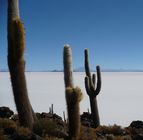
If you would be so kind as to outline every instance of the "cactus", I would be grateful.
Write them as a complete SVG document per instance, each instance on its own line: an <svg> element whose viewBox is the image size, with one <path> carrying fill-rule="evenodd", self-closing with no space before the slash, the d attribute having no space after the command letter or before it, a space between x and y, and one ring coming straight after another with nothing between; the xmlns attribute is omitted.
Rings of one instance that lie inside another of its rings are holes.
<svg viewBox="0 0 143 140"><path fill-rule="evenodd" d="M63 118L65 125L67 121L66 120L65 111L63 111Z"/></svg>
<svg viewBox="0 0 143 140"><path fill-rule="evenodd" d="M53 104L52 103L50 108L49 106L49 112L50 114L54 114L53 108Z"/></svg>
<svg viewBox="0 0 143 140"><path fill-rule="evenodd" d="M80 131L80 119L79 102L81 101L82 97L82 93L80 89L78 87L74 88L69 87L67 88L66 89L66 95L67 107L68 113L69 129L69 139L72 140L78 140Z"/></svg>
<svg viewBox="0 0 143 140"><path fill-rule="evenodd" d="M91 114L92 119L94 124L93 127L95 128L99 126L100 124L99 113L98 111L97 100L96 98L99 93L101 89L101 79L100 66L96 66L97 76L97 85L96 82L96 76L95 74L91 75L89 66L88 57L88 51L89 50L85 49L85 70L86 74L85 81L85 85L86 91L88 95L90 100Z"/></svg>
<svg viewBox="0 0 143 140"><path fill-rule="evenodd" d="M65 86L66 92L65 90L66 98L67 107L68 117L69 134L69 140L78 140L80 131L80 119L79 102L81 101L82 95L81 90L78 88L74 88L72 73L73 73L72 64L72 54L71 49L68 45L64 46L64 74Z"/></svg>
<svg viewBox="0 0 143 140"><path fill-rule="evenodd" d="M24 28L19 16L18 0L8 0L8 64L10 72L11 79L14 97L15 102L19 117L20 124L25 127L30 127L28 128L32 129L34 121L35 118L36 120L36 117L33 110L29 100L28 95L26 83L25 74L25 63L23 55L24 55L24 51L25 47L24 42Z"/></svg>

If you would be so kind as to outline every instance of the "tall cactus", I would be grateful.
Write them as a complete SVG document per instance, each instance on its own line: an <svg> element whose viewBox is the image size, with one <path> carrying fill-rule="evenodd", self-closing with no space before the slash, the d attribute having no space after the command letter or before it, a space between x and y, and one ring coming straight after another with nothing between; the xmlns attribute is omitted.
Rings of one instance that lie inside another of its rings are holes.
<svg viewBox="0 0 143 140"><path fill-rule="evenodd" d="M72 63L72 54L71 49L68 45L64 46L64 62L63 60L64 66L64 73L65 87L66 91L65 92L67 106L69 129L69 140L77 140L79 139L80 127L80 119L79 102L81 101L82 97L82 93L80 89L78 88L74 88L73 79L72 72L73 74Z"/></svg>
<svg viewBox="0 0 143 140"><path fill-rule="evenodd" d="M88 95L90 100L91 114L91 115L94 125L93 127L95 128L99 126L100 124L99 113L98 111L97 100L96 98L99 93L101 89L101 79L100 66L96 66L97 76L97 85L96 82L96 76L95 74L91 75L89 66L88 57L88 51L89 50L85 49L85 70L86 74L85 81L85 85L86 91Z"/></svg>
<svg viewBox="0 0 143 140"><path fill-rule="evenodd" d="M8 64L10 72L11 79L14 97L15 102L19 117L20 124L25 127L30 127L28 128L32 129L34 121L33 111L29 100L28 95L26 83L25 74L25 70L24 51L25 47L24 40L24 28L22 23L20 19L19 12L18 0L8 0Z"/></svg>

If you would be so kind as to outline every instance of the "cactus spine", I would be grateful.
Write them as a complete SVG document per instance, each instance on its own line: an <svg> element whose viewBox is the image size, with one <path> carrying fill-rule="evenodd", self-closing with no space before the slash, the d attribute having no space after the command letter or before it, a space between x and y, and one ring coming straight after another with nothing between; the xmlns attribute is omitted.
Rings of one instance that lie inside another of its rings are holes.
<svg viewBox="0 0 143 140"><path fill-rule="evenodd" d="M101 77L100 66L96 66L97 76L97 85L96 82L96 76L95 74L91 75L89 66L88 57L88 51L89 50L85 49L85 70L86 74L85 81L85 85L86 91L88 95L90 100L91 114L91 115L94 125L93 127L95 128L99 126L100 124L99 113L98 111L97 100L96 98L99 93L101 89Z"/></svg>
<svg viewBox="0 0 143 140"><path fill-rule="evenodd" d="M79 102L81 101L82 97L82 93L80 89L78 88L74 88L72 73L73 73L72 64L72 55L71 48L68 46L64 46L64 72L65 88L66 88L65 93L66 100L67 106L68 117L69 129L69 140L77 140L79 139L80 127L80 119Z"/></svg>
<svg viewBox="0 0 143 140"><path fill-rule="evenodd" d="M28 128L32 129L34 121L33 111L29 100L28 95L26 83L25 74L25 69L24 52L25 47L24 40L24 28L19 16L19 13L18 0L8 0L8 64L10 72L11 79L14 97L15 102L19 117L20 124L25 127L30 127Z"/></svg>

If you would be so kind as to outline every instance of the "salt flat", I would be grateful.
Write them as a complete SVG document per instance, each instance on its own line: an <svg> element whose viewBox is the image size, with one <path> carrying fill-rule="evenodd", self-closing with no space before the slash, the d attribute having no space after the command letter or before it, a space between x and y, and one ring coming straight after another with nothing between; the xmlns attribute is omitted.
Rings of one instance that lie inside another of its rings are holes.
<svg viewBox="0 0 143 140"><path fill-rule="evenodd" d="M102 89L100 93L97 98L98 100L98 104L101 121L101 124L107 125L118 124L124 126L128 126L132 120L143 120L143 112L141 109L143 105L143 85L142 87L143 79L143 72L102 72ZM30 100L33 107L36 112L48 112L51 104L54 104L54 112L62 116L63 111L66 111L66 107L64 89L64 77L62 72L27 72L26 74L27 84ZM15 108L11 85L10 81L10 77L8 72L0 72L0 106L7 106L16 112L16 108ZM90 108L89 103L88 96L85 91L84 82L84 78L85 74L77 72L74 75L74 82L75 86L79 86L83 92L84 97L81 103L81 113L87 111L88 108Z"/></svg>

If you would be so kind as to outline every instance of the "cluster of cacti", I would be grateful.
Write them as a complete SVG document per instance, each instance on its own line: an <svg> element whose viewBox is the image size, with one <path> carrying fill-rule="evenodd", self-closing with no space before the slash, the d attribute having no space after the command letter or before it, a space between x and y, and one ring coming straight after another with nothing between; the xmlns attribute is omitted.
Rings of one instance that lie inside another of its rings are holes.
<svg viewBox="0 0 143 140"><path fill-rule="evenodd" d="M34 120L36 117L34 114L34 113L29 100L28 95L26 83L25 74L25 63L23 55L24 55L25 44L24 43L24 28L19 16L19 13L18 0L8 0L8 64L10 72L11 79L14 96L15 101L17 110L18 112L20 124L23 126L28 127L31 129L32 129L34 121Z"/></svg>
<svg viewBox="0 0 143 140"><path fill-rule="evenodd" d="M82 97L82 93L80 89L79 88L75 88L73 83L73 79L72 72L73 74L72 63L72 55L71 48L69 46L65 46L64 49L64 72L65 88L66 89L65 92L67 106L68 118L69 134L69 140L77 140L79 139L80 127L80 117L79 102L81 101Z"/></svg>
<svg viewBox="0 0 143 140"><path fill-rule="evenodd" d="M25 40L24 31L24 27L20 19L19 12L18 0L8 0L8 55L8 64L10 72L11 79L14 97L15 102L19 117L20 124L23 126L28 127L31 129L33 128L33 124L36 117L29 100L28 95L25 76L25 66L24 55L25 45L24 38ZM64 70L65 92L65 96L67 105L68 119L69 133L69 140L77 140L79 139L80 127L80 109L79 104L82 98L82 94L81 90L77 87L74 87L73 77L72 58L72 53L71 48L67 45L65 45L64 48L63 56ZM97 73L97 79L96 81L96 76L95 74L91 75L89 66L88 57L88 51L89 50L85 49L85 70L86 74L85 81L85 85L87 93L88 94L90 99L91 113L95 128L100 125L99 115L98 110L96 97L99 93L101 88L101 80L100 67L98 66L96 67ZM51 107L48 111L53 114L53 103ZM96 83L97 80L97 85ZM64 117L65 119L65 114Z"/></svg>
<svg viewBox="0 0 143 140"><path fill-rule="evenodd" d="M94 125L95 128L99 126L100 124L100 122L98 110L97 102L96 98L99 93L101 89L101 79L100 66L98 66L96 67L97 75L97 79L95 74L91 75L90 68L89 69L88 55L88 51L89 50L85 49L85 70L86 74L85 81L85 85L86 91L89 96L90 100L91 114L91 115ZM97 80L97 85L96 83Z"/></svg>

